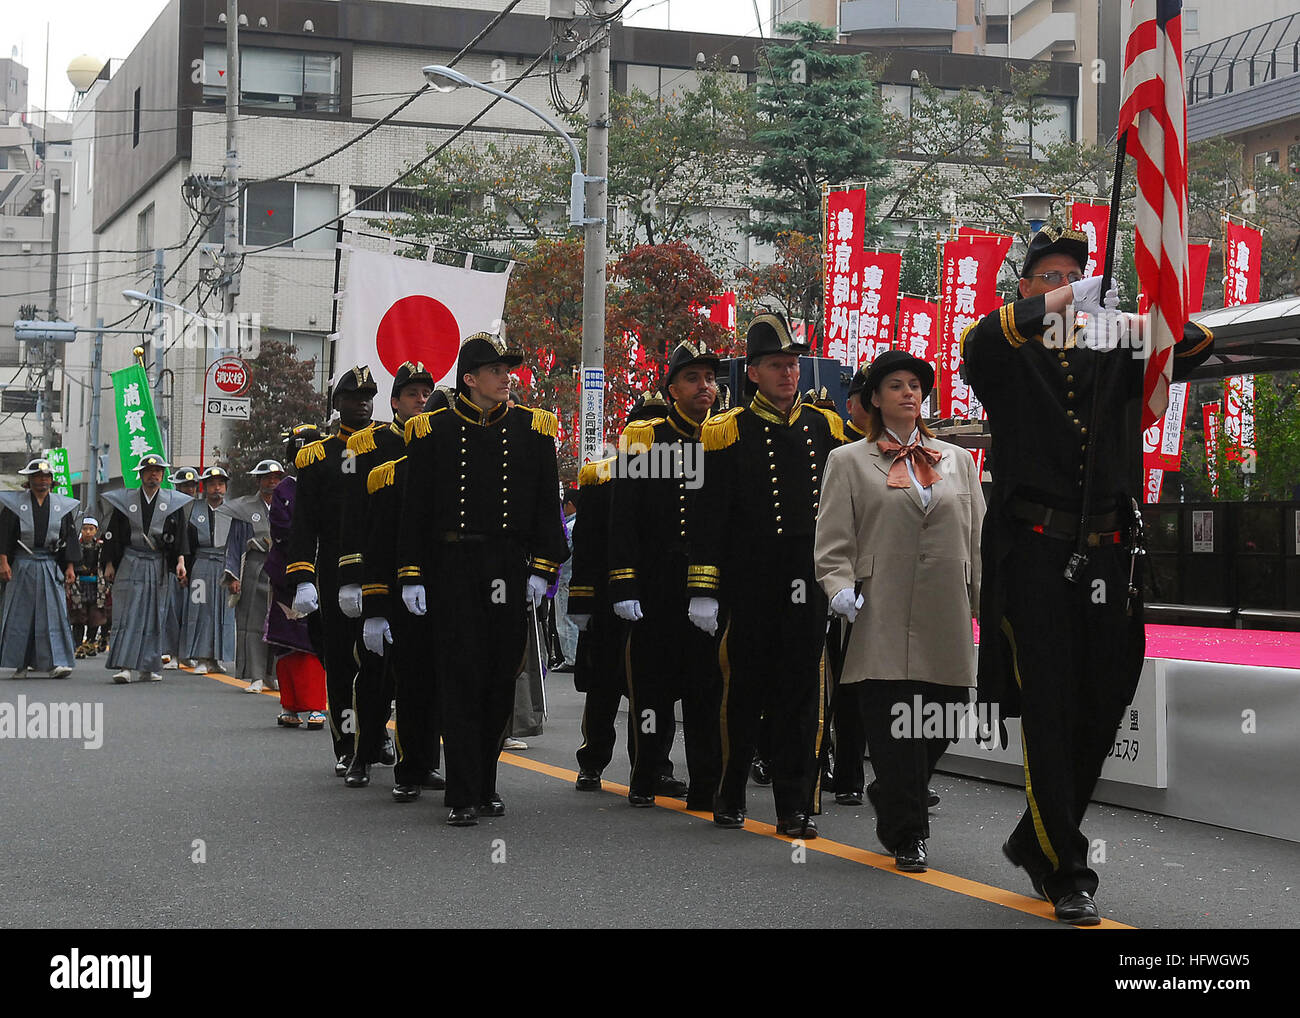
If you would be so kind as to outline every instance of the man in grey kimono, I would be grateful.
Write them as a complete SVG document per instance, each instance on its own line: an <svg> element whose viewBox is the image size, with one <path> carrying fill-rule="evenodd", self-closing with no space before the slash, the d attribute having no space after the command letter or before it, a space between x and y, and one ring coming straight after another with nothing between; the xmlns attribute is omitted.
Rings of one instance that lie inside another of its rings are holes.
<svg viewBox="0 0 1300 1018"><path fill-rule="evenodd" d="M28 478L29 491L0 492L0 580L6 584L7 593L0 622L0 667L13 668L15 679L25 676L29 670L63 678L70 675L75 657L67 611L66 589L75 582L75 566L80 562L79 521L80 502L52 492L54 478L51 464L45 459L34 459L19 473Z"/></svg>
<svg viewBox="0 0 1300 1018"><path fill-rule="evenodd" d="M188 590L179 583L168 582L168 607L163 644L164 670L174 670L179 668L182 656L179 652ZM193 500L197 499L199 488L199 471L193 467L179 467L167 479L177 491ZM194 507L192 502L187 513Z"/></svg>
<svg viewBox="0 0 1300 1018"><path fill-rule="evenodd" d="M171 574L183 584L187 578L188 534L182 509L191 500L180 492L160 490L167 463L159 454L146 454L136 465L141 487L108 492L101 499L111 512L104 542L105 576L113 585L115 627L107 661L116 684L139 680L161 681L161 656L169 606Z"/></svg>
<svg viewBox="0 0 1300 1018"><path fill-rule="evenodd" d="M266 688L277 689L274 658L269 651L263 636L271 600L271 586L264 567L271 543L270 512L272 494L285 475L283 465L277 460L263 459L248 473L257 479L258 493L227 502L222 508L243 525L233 530L226 547L225 574L232 594L236 596L236 676L249 683L246 692L257 693Z"/></svg>
<svg viewBox="0 0 1300 1018"><path fill-rule="evenodd" d="M204 499L186 506L191 554L180 644L181 659L194 661L193 670L199 674L219 670L222 662L234 662L236 646L235 612L225 588L225 562L234 519L223 507L229 475L225 469L213 465L203 472L201 480Z"/></svg>

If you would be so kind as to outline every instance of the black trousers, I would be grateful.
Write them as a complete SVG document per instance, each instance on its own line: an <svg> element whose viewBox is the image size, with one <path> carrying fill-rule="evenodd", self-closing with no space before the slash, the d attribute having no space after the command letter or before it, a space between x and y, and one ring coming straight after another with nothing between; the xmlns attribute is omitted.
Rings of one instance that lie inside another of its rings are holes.
<svg viewBox="0 0 1300 1018"><path fill-rule="evenodd" d="M837 794L852 793L861 793L864 787L865 775L863 759L866 751L866 736L861 703L862 683L837 684L832 700L832 720L834 739L833 791Z"/></svg>
<svg viewBox="0 0 1300 1018"><path fill-rule="evenodd" d="M1144 659L1145 637L1140 604L1135 604L1132 618L1126 612L1130 555L1123 545L1089 549L1089 561L1079 583L1070 585L1061 574L1072 548L1067 542L1026 531L1022 533L1006 562L1006 613L1002 631L1022 697L1022 730L1027 808L1010 839L1053 901L1075 890L1095 892L1099 877L1088 865L1088 840L1081 831L1083 817L1124 712L1136 689Z"/></svg>
<svg viewBox="0 0 1300 1018"><path fill-rule="evenodd" d="M927 736L922 733L927 709L934 705L944 717L953 717L946 707L970 702L970 688L907 680L867 680L844 687L856 690L863 726L875 776L872 801L877 813L876 834L882 845L892 853L906 837L929 838L928 811L928 785L938 762L955 737L955 732Z"/></svg>
<svg viewBox="0 0 1300 1018"><path fill-rule="evenodd" d="M444 587L428 588L429 617L432 621L434 661L441 701L446 763L446 805L453 809L472 808L484 803L495 794L498 759L511 722L516 682L526 650L526 557L513 542L492 540L439 545L437 566L429 574L451 578Z"/></svg>
<svg viewBox="0 0 1300 1018"><path fill-rule="evenodd" d="M746 786L762 717L766 718L771 740L768 761L778 818L815 812L814 798L823 722L822 662L828 603L813 574L812 538L783 540L766 547L761 564L762 570L740 578L718 654L723 683L720 717L723 772L715 802L716 812L745 812Z"/></svg>
<svg viewBox="0 0 1300 1018"><path fill-rule="evenodd" d="M320 571L316 580L320 609L309 617L309 628L313 644L319 647L326 674L327 707L335 757L350 755L354 752L357 732L353 695L353 685L359 669L357 650L361 635L361 620L348 619L338 607L338 580L335 571Z"/></svg>
<svg viewBox="0 0 1300 1018"><path fill-rule="evenodd" d="M429 770L438 769L441 760L439 698L430 636L432 624L427 617L412 616L402 605L393 610L397 618L390 620L394 640L386 656L396 698L395 740L398 753L393 777L396 784L418 784Z"/></svg>
<svg viewBox="0 0 1300 1018"><path fill-rule="evenodd" d="M390 716L394 690L394 678L388 655L377 656L368 651L359 636L355 643L357 661L357 671L353 681L352 704L355 739L352 753L366 763L374 763L380 760L387 733L386 728Z"/></svg>

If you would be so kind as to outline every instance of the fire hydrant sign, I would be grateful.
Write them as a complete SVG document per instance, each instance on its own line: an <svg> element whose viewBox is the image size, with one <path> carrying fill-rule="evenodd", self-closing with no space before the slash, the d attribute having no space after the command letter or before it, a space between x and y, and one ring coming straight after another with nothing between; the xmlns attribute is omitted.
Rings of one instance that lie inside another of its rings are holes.
<svg viewBox="0 0 1300 1018"><path fill-rule="evenodd" d="M247 363L238 357L227 357L219 360L212 365L212 384L221 395L228 397L240 397L248 386L250 378Z"/></svg>

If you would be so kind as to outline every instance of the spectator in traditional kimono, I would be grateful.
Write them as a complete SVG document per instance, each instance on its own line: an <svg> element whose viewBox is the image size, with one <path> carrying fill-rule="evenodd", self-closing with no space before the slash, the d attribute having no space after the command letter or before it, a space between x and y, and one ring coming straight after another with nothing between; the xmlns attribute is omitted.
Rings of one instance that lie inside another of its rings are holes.
<svg viewBox="0 0 1300 1018"><path fill-rule="evenodd" d="M65 588L75 583L75 567L81 558L77 532L79 502L53 492L53 469L48 460L34 459L19 473L28 478L29 491L0 492L0 580L6 584L4 610L0 620L0 667L15 669L14 678L22 678L31 670L62 679L71 673L74 655Z"/></svg>
<svg viewBox="0 0 1300 1018"><path fill-rule="evenodd" d="M193 503L188 514L188 537L192 553L180 644L181 659L194 661L193 671L200 674L220 669L220 663L235 661L236 625L234 609L225 589L225 560L234 517L222 508L230 474L222 468L213 466L206 469L201 478L204 501Z"/></svg>
<svg viewBox="0 0 1300 1018"><path fill-rule="evenodd" d="M281 462L273 459L263 459L248 474L257 479L258 493L226 502L224 507L241 525L233 529L227 543L225 569L230 591L236 599L236 676L249 683L244 692L257 693L266 688L278 690L273 654L269 653L263 635L270 604L271 590L265 567L271 544L270 516L273 491L286 474Z"/></svg>
<svg viewBox="0 0 1300 1018"><path fill-rule="evenodd" d="M181 634L188 592L182 584L168 582L168 611L164 633L163 652L164 670L179 669L181 657L180 650ZM167 479L176 490L191 500L197 499L199 488L199 471L192 467L180 467ZM189 512L195 507L191 503Z"/></svg>

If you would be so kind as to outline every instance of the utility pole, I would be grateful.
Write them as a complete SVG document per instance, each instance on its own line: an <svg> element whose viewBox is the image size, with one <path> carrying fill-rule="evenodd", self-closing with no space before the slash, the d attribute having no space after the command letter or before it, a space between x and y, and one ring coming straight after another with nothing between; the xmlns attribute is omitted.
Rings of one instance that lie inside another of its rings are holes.
<svg viewBox="0 0 1300 1018"><path fill-rule="evenodd" d="M240 211L236 130L239 112L240 83L238 37L238 0L226 0L226 148L224 171L225 195L223 248L222 262L223 312L228 316L233 314L235 301L240 289L236 261L238 256ZM227 318L227 330L231 327Z"/></svg>
<svg viewBox="0 0 1300 1018"><path fill-rule="evenodd" d="M153 333L155 372L155 381L154 386L157 391L155 405L159 413L159 423L164 453L170 458L170 407L164 414L162 405L165 362L165 350L167 334L164 306L165 250L157 247L154 253L153 281L150 293L156 300Z"/></svg>
<svg viewBox="0 0 1300 1018"><path fill-rule="evenodd" d="M92 393L87 468L87 499L85 505L87 512L93 514L97 505L98 487L98 467L101 395L100 389L102 362L103 330L103 320L100 316L96 321L96 329L91 373Z"/></svg>
<svg viewBox="0 0 1300 1018"><path fill-rule="evenodd" d="M43 451L55 449L55 434L53 425L54 385L54 371L58 361L57 345L48 339L42 346L43 384L38 408L42 423ZM58 321L57 304L57 289L59 254L59 238L61 223L61 182L59 176L53 176L53 224L51 240L51 255L49 289L48 321ZM46 157L48 161L48 138L46 144Z"/></svg>
<svg viewBox="0 0 1300 1018"><path fill-rule="evenodd" d="M588 72L588 111L586 209L584 248L583 311L581 398L581 463L591 462L603 455L604 425L605 354L608 168L608 138L610 110L610 26L601 22L596 29L597 35L587 54ZM599 19L608 14L609 0L593 0L592 12Z"/></svg>

